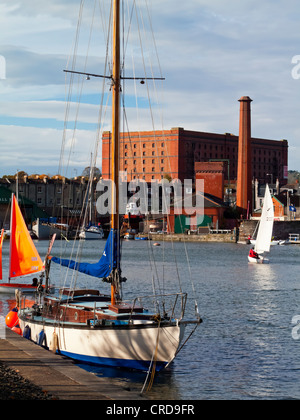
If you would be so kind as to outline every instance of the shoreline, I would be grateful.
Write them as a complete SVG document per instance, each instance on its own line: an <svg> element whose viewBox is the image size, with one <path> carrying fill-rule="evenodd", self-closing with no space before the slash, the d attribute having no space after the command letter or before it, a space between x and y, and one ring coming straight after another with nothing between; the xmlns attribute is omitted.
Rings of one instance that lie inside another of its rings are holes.
<svg viewBox="0 0 300 420"><path fill-rule="evenodd" d="M204 234L194 235L196 234L187 235L189 234L150 234L150 239L156 241L161 242L165 241L170 242L172 241L177 242L214 242L233 243L237 243L236 235L233 231L232 233Z"/></svg>
<svg viewBox="0 0 300 420"><path fill-rule="evenodd" d="M62 400L103 400L108 402L114 400L147 400L136 393L116 384L112 384L104 378L95 375L83 369L75 364L72 360L57 354L55 354L20 336L9 329L5 327L5 338L0 339L0 374L6 374L8 387L7 393L0 381L0 400L27 400L31 399ZM15 396L13 396L15 383Z"/></svg>

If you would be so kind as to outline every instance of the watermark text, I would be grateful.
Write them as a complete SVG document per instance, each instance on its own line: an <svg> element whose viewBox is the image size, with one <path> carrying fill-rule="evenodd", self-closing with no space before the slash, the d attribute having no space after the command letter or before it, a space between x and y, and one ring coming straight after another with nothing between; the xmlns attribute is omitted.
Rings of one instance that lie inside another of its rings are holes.
<svg viewBox="0 0 300 420"><path fill-rule="evenodd" d="M300 338L300 315L295 315L292 319L292 325L294 325L294 327L292 329L292 338L295 340L299 340Z"/></svg>
<svg viewBox="0 0 300 420"><path fill-rule="evenodd" d="M2 80L6 79L6 60L4 56L0 55L0 81L2 78Z"/></svg>
<svg viewBox="0 0 300 420"><path fill-rule="evenodd" d="M148 183L144 180L138 179L132 181L128 183L123 181L122 175L120 178L118 192L119 190L119 214L123 215L127 213L146 215L150 213L155 216L161 214L168 215L170 214L179 215L183 214L190 218L190 224L194 226L203 222L204 216L204 180L196 180L194 185L192 180L186 179L183 183L178 179L170 181L166 179L160 181L154 180ZM116 189L112 180L102 180L98 182L96 189L99 194L96 205L97 211L99 215L116 214Z"/></svg>
<svg viewBox="0 0 300 420"><path fill-rule="evenodd" d="M295 55L292 59L292 64L296 64L295 65L292 70L292 75L293 79L297 80L300 79L300 55Z"/></svg>

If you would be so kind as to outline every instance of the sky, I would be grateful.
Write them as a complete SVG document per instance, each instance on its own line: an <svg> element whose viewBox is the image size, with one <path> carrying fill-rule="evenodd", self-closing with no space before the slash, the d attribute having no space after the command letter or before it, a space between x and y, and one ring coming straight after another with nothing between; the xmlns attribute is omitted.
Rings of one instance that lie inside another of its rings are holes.
<svg viewBox="0 0 300 420"><path fill-rule="evenodd" d="M300 170L300 4L299 0L152 0L125 0L126 6L131 12L133 3L140 6L131 16L139 15L139 25L132 23L130 36L125 33L127 75L138 75L146 63L147 75L162 76L167 80L155 83L155 87L137 84L126 86L128 112L126 118L130 130L168 129L175 127L210 132L239 134L239 97L250 96L252 100L252 137L278 140L287 139L289 143L289 170ZM101 139L96 145L98 121L101 114L101 130L110 130L109 123L102 117L110 111L108 79L74 79L70 109L66 105L69 93L70 76L62 70L73 68L77 71L101 74L105 71L105 39L100 33L104 27L107 34L110 0L85 0L81 15L80 0L0 0L0 176L11 175L21 170L31 174L55 175L59 173L62 156L69 161L69 176L81 175L83 169L89 165L91 153L99 152L95 165L101 169ZM150 120L145 119L145 110L148 103L147 89L153 90L154 103ZM139 112L134 111L134 93L137 93ZM79 35L76 42L78 15L82 17ZM102 97L100 93L104 85L108 93ZM143 41L144 51L142 56L138 47ZM76 104L77 97L81 97L80 111ZM78 55L76 63L73 58L75 47ZM61 151L62 143L67 147L63 156ZM150 15L151 24L145 22Z"/></svg>

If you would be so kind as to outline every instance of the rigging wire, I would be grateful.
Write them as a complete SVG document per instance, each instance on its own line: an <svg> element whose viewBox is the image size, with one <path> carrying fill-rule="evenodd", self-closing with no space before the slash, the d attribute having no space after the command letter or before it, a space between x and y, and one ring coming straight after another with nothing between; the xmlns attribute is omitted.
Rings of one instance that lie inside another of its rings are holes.
<svg viewBox="0 0 300 420"><path fill-rule="evenodd" d="M75 115L72 138L68 158L65 163L65 158L66 141L70 111L74 89L74 82L75 76L71 71L69 86L66 102L65 120L59 167L59 171L61 174L63 166L67 172L71 158L71 154L75 144L77 125L79 117L79 112L81 105L81 100L83 92L84 82L82 76L78 77L78 85L76 97L77 105ZM107 95L107 101L104 107L105 90L104 87L105 80L103 79L101 100L98 115L98 123L96 133L96 137L94 145L94 158L91 162L91 168L89 182L86 194L89 193L92 184L100 140L101 140L101 131L104 125L102 118L106 113L108 105L109 95ZM68 64L71 60L71 70L74 71L76 66L79 42L83 17L84 0L81 0L75 40L73 50L73 54L72 61L69 57ZM103 2L99 1L99 7L106 46L106 53L108 50L110 35L109 30L112 17L112 11L110 7L108 23L105 17L105 11L102 5ZM97 0L95 0L93 11L91 18L91 22L88 41L88 46L84 66L85 71L88 64L88 60L96 12ZM83 243L79 243L78 249L74 240L70 257L80 261L83 247ZM77 283L78 273L76 270L72 270L71 283L71 287L75 288ZM81 208L80 220L86 220L86 213L87 209ZM104 73L107 74L108 60L108 52L104 64ZM64 278L63 287L66 285L68 276L69 268ZM63 249L67 245L61 241L61 256L63 253ZM77 229L77 234L80 227L78 224ZM85 197L84 202L87 202Z"/></svg>

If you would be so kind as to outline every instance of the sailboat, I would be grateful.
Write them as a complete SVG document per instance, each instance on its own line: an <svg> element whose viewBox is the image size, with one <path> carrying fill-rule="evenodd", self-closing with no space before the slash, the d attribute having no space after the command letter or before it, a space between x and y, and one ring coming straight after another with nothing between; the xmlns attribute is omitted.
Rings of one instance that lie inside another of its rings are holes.
<svg viewBox="0 0 300 420"><path fill-rule="evenodd" d="M119 175L120 111L121 77L120 54L120 0L114 0L112 4L113 8L113 46L112 75L106 78L111 80L112 102L112 145L111 168L113 193L111 194L112 208L117 210L111 217L111 229L101 257L97 263L87 263L53 256L48 259L47 264L56 263L95 278L101 278L110 285L110 294L106 295L97 290L63 288L58 295L44 295L38 299L40 304L30 307L19 308L19 323L22 330L27 336L37 343L42 335L45 347L78 361L100 365L152 371L159 371L169 365L176 357L183 339L186 325L191 322L197 328L201 321L195 301L195 317L190 320L184 318L187 301L187 293L181 291L169 294L151 294L148 298L153 309L143 304L145 296L136 297L131 302L123 301L121 285L127 280L122 276L119 204Z"/></svg>
<svg viewBox="0 0 300 420"><path fill-rule="evenodd" d="M93 179L94 169L92 166L92 154L91 156L90 171L88 189L87 187L86 197L88 204L86 207L85 212L83 224L80 230L79 235L79 239L86 240L95 240L104 238L104 231L100 225L96 226L96 225L92 223L92 208L93 196L92 191ZM86 218L88 215L88 224L86 227Z"/></svg>
<svg viewBox="0 0 300 420"><path fill-rule="evenodd" d="M10 229L11 233L10 238L9 276L8 283L0 282L0 293L15 293L16 288L25 291L35 291L38 284L32 283L11 282L12 279L30 275L34 275L44 271L44 265L34 244L31 237L23 217L16 198L14 194L12 194L11 205L11 214ZM0 242L0 250L1 256L0 260L2 263L2 245L4 232L2 231ZM1 273L0 279L2 280L2 268L0 263Z"/></svg>
<svg viewBox="0 0 300 420"><path fill-rule="evenodd" d="M88 240L103 239L104 237L104 233L102 227L92 225L81 229L80 233L79 234L79 238L84 240Z"/></svg>
<svg viewBox="0 0 300 420"><path fill-rule="evenodd" d="M251 250L247 260L252 263L267 263L270 261L262 255L266 252L270 252L270 249L273 231L274 217L274 207L270 191L268 184L267 183L264 199L263 208L256 239L254 247L254 250L258 257L259 258L251 257Z"/></svg>
<svg viewBox="0 0 300 420"><path fill-rule="evenodd" d="M254 245L256 244L256 236L258 228L260 223L257 223L257 225L254 232L253 237L253 238L250 238L250 242L253 246ZM286 242L283 240L276 240L272 238L271 242L271 246L280 245L282 245ZM253 239L254 237L255 239Z"/></svg>

